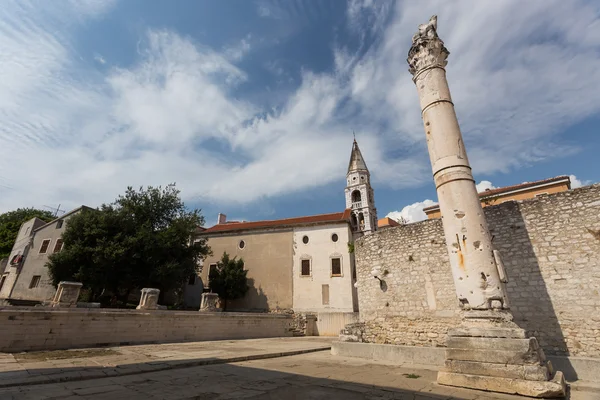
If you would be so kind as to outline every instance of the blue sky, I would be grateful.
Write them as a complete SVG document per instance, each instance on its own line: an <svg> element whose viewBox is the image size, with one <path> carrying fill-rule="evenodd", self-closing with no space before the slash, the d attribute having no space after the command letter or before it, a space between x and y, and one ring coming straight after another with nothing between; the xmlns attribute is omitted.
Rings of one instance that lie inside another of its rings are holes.
<svg viewBox="0 0 600 400"><path fill-rule="evenodd" d="M112 1L6 1L0 7L0 152L0 212L24 206L60 205L64 209L112 201L129 186L164 185L175 181L187 205L201 208L211 226L221 211L231 219L259 220L341 211L344 207L343 190L354 130L372 177L379 217L401 214L411 220L419 219L421 206L436 201L416 92L405 61L413 32L433 14L438 14L438 31L449 50L448 79L476 180L483 187L510 185L564 174L573 176L575 186L600 181L598 164L600 109L600 3L580 1L409 1L334 0Z"/></svg>

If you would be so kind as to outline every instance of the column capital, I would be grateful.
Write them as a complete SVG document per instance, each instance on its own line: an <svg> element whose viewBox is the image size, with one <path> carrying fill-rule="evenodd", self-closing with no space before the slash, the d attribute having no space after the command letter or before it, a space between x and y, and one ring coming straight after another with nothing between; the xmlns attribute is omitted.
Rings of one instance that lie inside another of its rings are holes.
<svg viewBox="0 0 600 400"><path fill-rule="evenodd" d="M408 53L407 61L409 65L409 71L414 77L417 72L423 69L431 67L436 67L444 68L447 64L447 58L450 53L445 47L443 42L437 34L437 16L433 15L430 19L428 23L419 25L418 32L413 35L412 41L412 45Z"/></svg>

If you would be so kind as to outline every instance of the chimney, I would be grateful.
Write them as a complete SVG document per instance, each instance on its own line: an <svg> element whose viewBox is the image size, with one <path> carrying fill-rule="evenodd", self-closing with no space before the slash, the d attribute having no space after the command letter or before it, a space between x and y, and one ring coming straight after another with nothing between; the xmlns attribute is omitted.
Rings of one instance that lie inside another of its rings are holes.
<svg viewBox="0 0 600 400"><path fill-rule="evenodd" d="M219 213L218 216L217 224L225 224L226 222L226 215L221 213Z"/></svg>

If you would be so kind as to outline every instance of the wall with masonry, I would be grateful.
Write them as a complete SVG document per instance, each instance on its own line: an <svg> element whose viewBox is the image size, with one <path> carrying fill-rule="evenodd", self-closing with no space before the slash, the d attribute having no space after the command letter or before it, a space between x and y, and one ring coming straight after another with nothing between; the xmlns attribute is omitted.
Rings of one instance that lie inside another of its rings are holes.
<svg viewBox="0 0 600 400"><path fill-rule="evenodd" d="M15 352L35 350L47 350L129 344L180 342L195 341L278 337L292 336L291 325L292 317L284 315L231 313L202 313L196 312L109 310L104 309L90 310L52 310L37 308L8 307L0 309L0 324L1 328L0 343L0 352Z"/></svg>
<svg viewBox="0 0 600 400"><path fill-rule="evenodd" d="M500 250L509 280L507 287L511 309L517 324L536 337L547 354L600 357L600 183L565 192L540 196L534 199L508 202L484 208L496 249ZM440 218L407 225L385 229L359 239L355 245L359 304L361 323L350 326L346 333L357 335L368 342L426 346L444 346L447 329L459 323L459 312ZM383 279L381 284L374 274Z"/></svg>

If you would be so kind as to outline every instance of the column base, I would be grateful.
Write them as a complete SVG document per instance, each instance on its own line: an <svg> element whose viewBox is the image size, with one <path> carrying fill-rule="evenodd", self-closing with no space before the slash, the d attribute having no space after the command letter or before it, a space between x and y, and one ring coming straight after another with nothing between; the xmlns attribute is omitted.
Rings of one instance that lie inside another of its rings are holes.
<svg viewBox="0 0 600 400"><path fill-rule="evenodd" d="M566 388L562 372L553 370L551 363L547 360L535 337L527 338L524 330L506 320L500 323L498 320L487 323L480 319L476 324L466 318L461 326L448 331L445 367L438 373L437 382L442 385L455 386L496 392L516 394L534 397L564 397Z"/></svg>

